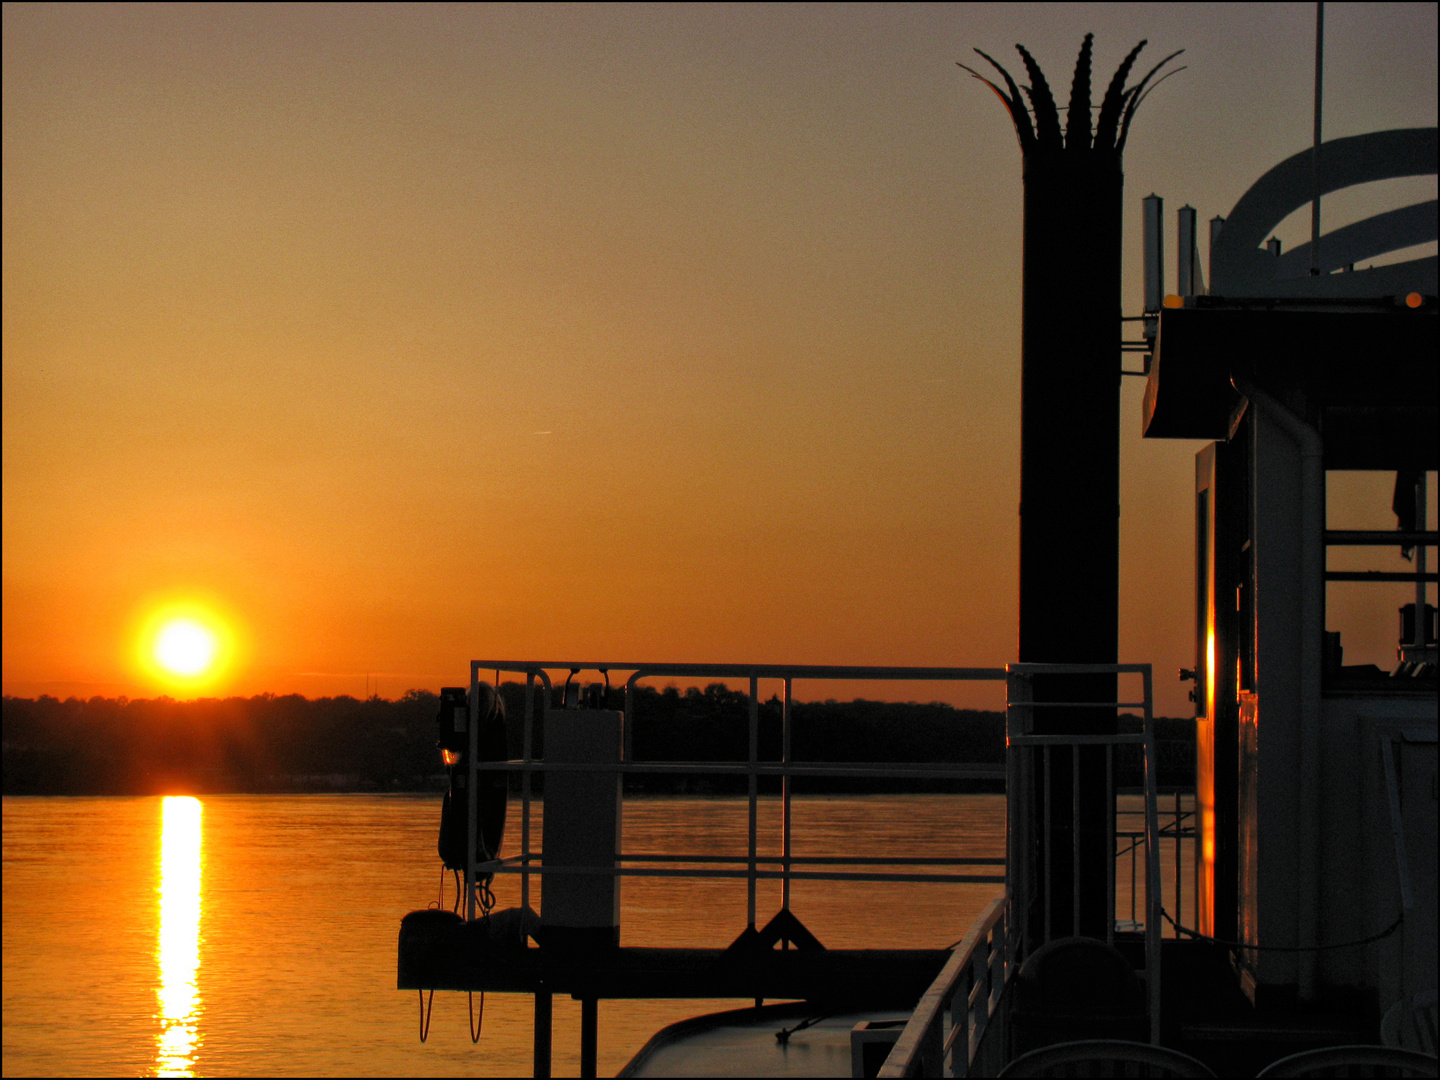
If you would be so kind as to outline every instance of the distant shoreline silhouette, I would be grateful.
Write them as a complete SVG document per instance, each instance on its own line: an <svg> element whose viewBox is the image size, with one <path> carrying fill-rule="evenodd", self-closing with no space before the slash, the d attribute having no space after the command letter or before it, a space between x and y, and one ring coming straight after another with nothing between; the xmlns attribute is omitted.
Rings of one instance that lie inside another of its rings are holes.
<svg viewBox="0 0 1440 1080"><path fill-rule="evenodd" d="M5 795L102 795L345 792L442 792L446 783L436 743L437 694L413 689L396 700L263 695L182 702L167 699L3 697L3 791ZM801 762L957 762L999 764L1004 762L1004 714L957 708L944 703L857 701L794 702L792 716L792 759ZM748 755L748 695L715 682L704 689L635 688L633 748L637 761L743 761ZM887 780L806 777L791 782L796 794L1000 791L999 781ZM1190 787L1194 776L1194 721L1158 719L1161 785ZM627 794L738 794L746 790L744 777L630 775L625 782ZM774 697L759 709L759 757L766 762L780 759L782 706ZM510 755L521 757L525 686L503 683ZM1138 759L1118 762L1120 784L1140 783ZM534 753L544 755L537 689ZM778 791L779 778L763 778L761 791ZM621 691L611 690L610 708L621 708ZM519 791L519 774L511 777L512 791ZM543 777L535 777L535 790L543 793ZM1139 719L1121 719L1138 731Z"/></svg>

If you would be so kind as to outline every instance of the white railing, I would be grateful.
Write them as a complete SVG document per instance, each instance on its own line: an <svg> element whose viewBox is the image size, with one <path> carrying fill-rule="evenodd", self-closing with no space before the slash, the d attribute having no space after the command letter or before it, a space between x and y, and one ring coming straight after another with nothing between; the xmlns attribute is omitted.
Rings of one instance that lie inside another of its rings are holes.
<svg viewBox="0 0 1440 1080"><path fill-rule="evenodd" d="M798 857L792 854L791 777L819 777L1005 780L1001 766L935 762L837 763L797 763L791 758L792 692L794 680L969 682L1005 680L1006 669L704 664L475 660L470 666L469 836L476 834L478 774L484 770L521 773L521 833L519 854L487 862L476 862L473 845L468 847L466 919L475 920L480 879L492 874L518 874L521 878L521 909L530 907L530 877L547 873L611 874L618 877L744 878L748 892L748 926L756 927L758 881L774 879L781 882L781 910L789 912L792 880L869 881L941 883L1003 883L1004 877L995 872L954 872L958 869L1000 867L1003 858L874 856ZM544 867L543 853L532 848L532 776L546 771L745 776L748 783L748 850L727 855L617 852L613 868ZM633 754L634 689L640 680L651 677L693 679L748 679L748 756L746 761L635 761ZM622 760L617 764L547 764L534 756L535 692L537 680L548 704L554 688L546 669L578 673L591 670L604 675L627 672ZM527 678L521 758L502 762L479 762L478 686L483 673L523 673ZM763 679L783 682L781 760L770 762L759 760L759 682ZM768 856L758 850L758 788L761 775L781 778L781 843L779 852ZM924 871L886 867L935 867ZM858 869L822 869L833 865Z"/></svg>
<svg viewBox="0 0 1440 1080"><path fill-rule="evenodd" d="M992 1076L1000 1063L990 1059L1004 1051L1007 989L1025 956L1052 938L1052 907L1051 779L1057 750L1071 762L1071 868L1080 866L1080 746L1104 747L1107 830L1113 855L1107 878L1106 942L1114 945L1116 852L1115 747L1137 744L1142 750L1144 778L1145 917L1144 932L1147 1003L1151 1043L1159 1042L1161 905L1160 842L1150 665L1059 665L1015 664L1008 667L1007 736L1007 894L982 915L920 1002L879 1073L883 1077L972 1075L979 1067ZM1143 686L1142 701L1048 703L1034 701L1033 679L1036 675L1139 675ZM1036 708L1093 707L1143 709L1143 731L1137 734L1075 735L1034 735ZM1072 872L1071 929L1080 923L1079 872ZM1037 941L1027 927L1036 903L1044 904ZM984 966L985 982L980 981L977 966Z"/></svg>
<svg viewBox="0 0 1440 1080"><path fill-rule="evenodd" d="M1006 921L1007 903L1003 896L993 901L976 921L921 1000L879 1073L880 1077L971 1075L978 1065L991 1064L993 1069L979 1068L980 1075L991 1075L1001 1063L980 1061L980 1051L993 1017L997 1014L1009 974L1009 934ZM999 1039L989 1041L993 1050L1000 1050Z"/></svg>
<svg viewBox="0 0 1440 1080"><path fill-rule="evenodd" d="M1057 854L1053 847L1051 780L1058 750L1071 766L1070 863L1072 928L1080 926L1080 816L1082 777L1080 748L1089 746L1105 748L1106 834L1111 840L1112 864L1106 876L1106 942L1114 945L1116 804L1115 797L1115 748L1122 745L1139 745L1143 759L1145 868L1145 903L1144 936L1147 1001L1151 1043L1159 1042L1161 906L1160 847L1151 665L1064 665L1010 664L1007 712L1007 749L1009 834L1007 872L1012 933L1016 935L1015 952L1022 957L1053 938L1052 868ZM1033 690L1034 676L1104 674L1140 676L1143 692L1140 700L1100 703L1107 707L1142 710L1143 725L1141 733L1033 735L1035 709L1095 708L1092 702L1036 702ZM1045 905L1039 923L1039 940L1024 941L1035 902ZM1038 770L1043 797L1036 799Z"/></svg>

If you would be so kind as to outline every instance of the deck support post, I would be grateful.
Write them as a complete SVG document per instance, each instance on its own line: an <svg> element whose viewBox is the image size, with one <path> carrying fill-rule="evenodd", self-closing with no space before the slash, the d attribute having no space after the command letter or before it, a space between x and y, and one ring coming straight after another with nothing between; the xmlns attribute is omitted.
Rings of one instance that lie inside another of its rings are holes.
<svg viewBox="0 0 1440 1080"><path fill-rule="evenodd" d="M594 997L581 998L580 1077L585 1078L593 1078L597 1076L598 1010L598 999Z"/></svg>
<svg viewBox="0 0 1440 1080"><path fill-rule="evenodd" d="M552 997L548 991L537 991L534 997L534 1036L533 1069L534 1077L547 1080L551 1075L552 1015Z"/></svg>

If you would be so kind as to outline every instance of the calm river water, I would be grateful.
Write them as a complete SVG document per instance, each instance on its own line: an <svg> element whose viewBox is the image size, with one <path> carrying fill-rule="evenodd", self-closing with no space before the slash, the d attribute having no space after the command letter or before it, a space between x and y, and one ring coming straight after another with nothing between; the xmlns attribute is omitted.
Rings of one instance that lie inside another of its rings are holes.
<svg viewBox="0 0 1440 1080"><path fill-rule="evenodd" d="M436 846L438 796L305 796L161 798L5 798L3 804L3 1071L5 1075L529 1075L533 1008L529 996L488 995L479 1045L469 1041L465 994L436 993L429 1041L419 1043L416 994L394 989L399 918L436 899L440 877ZM1003 795L796 798L793 846L797 855L900 853L919 856L1004 856ZM834 947L944 947L956 942L1001 886L796 882L791 907L824 944ZM623 882L622 942L627 945L724 946L746 925L745 882L651 878ZM745 851L747 814L743 798L631 798L624 807L624 848L629 851L733 853ZM601 1002L599 1071L613 1075L659 1027L683 1017L747 1004L733 1001ZM554 1065L556 1075L578 1075L579 1004L555 998ZM778 851L779 802L762 799L762 850ZM518 904L518 878L501 876L495 885L500 908ZM760 921L779 908L778 884L761 883ZM518 835L518 806L513 803L507 852Z"/></svg>

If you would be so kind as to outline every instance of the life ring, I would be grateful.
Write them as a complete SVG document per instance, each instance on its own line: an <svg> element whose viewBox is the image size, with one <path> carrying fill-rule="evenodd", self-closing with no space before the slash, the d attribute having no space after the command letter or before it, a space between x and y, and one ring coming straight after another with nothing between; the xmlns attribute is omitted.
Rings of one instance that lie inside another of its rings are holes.
<svg viewBox="0 0 1440 1080"><path fill-rule="evenodd" d="M439 744L446 757L449 781L443 802L438 852L447 870L466 870L467 799L469 734L468 730L469 710L468 693L462 688L443 688L441 697L439 721L440 731ZM487 862L498 857L503 840L508 804L508 774L503 771L486 771L478 774L477 835L475 839L476 862ZM505 761L509 759L503 699L491 685L482 682L478 687L478 759L483 762ZM481 877L486 884L494 875L486 874Z"/></svg>

